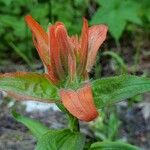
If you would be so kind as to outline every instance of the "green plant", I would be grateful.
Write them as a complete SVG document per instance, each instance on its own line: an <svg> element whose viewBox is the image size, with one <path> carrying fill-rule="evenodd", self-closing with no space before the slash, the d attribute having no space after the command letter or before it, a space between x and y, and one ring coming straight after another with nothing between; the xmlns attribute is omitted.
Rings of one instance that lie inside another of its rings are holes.
<svg viewBox="0 0 150 150"><path fill-rule="evenodd" d="M126 74L128 72L127 67L127 66L124 61L122 57L121 57L116 53L112 51L106 51L101 54L104 56L111 56L113 60L114 58L115 62L115 64L114 62L116 72L119 74Z"/></svg>
<svg viewBox="0 0 150 150"><path fill-rule="evenodd" d="M150 12L150 4L149 0L142 0L144 1L137 0L133 0L137 2L138 2L140 6L139 9L139 14L143 21L145 26L150 26L148 25L150 21L150 14L149 16Z"/></svg>
<svg viewBox="0 0 150 150"><path fill-rule="evenodd" d="M120 126L121 122L120 121L116 115L116 113L111 110L110 110L108 114L107 110L103 109L103 111L101 111L101 115L99 116L97 120L91 123L91 128L93 131L96 137L99 141L105 141L107 140L112 141L116 141L117 139L117 134L119 130L118 130Z"/></svg>
<svg viewBox="0 0 150 150"><path fill-rule="evenodd" d="M95 80L88 80L88 74L91 70L96 58L96 55L100 46L105 40L107 32L107 26L103 25L96 25L89 27L86 18L83 19L83 26L80 41L77 36L69 37L66 28L62 22L58 22L53 25L49 25L48 29L48 33L30 16L26 16L26 20L27 24L32 31L33 41L43 63L45 67L45 73L42 74L22 72L12 73L0 74L0 90L6 91L11 96L21 100L28 99L35 101L38 101L50 103L55 103L68 117L68 128L61 130L51 130L41 123L35 120L23 116L13 111L12 114L15 119L29 128L37 140L36 150L59 150L57 149L66 150L83 150L85 146L90 150L94 150L99 149L104 150L113 149L118 150L116 149L138 150L139 148L122 142L114 141L116 142L107 141L92 143L87 143L85 136L80 131L79 119L80 120L88 122L94 120L98 115L98 110L104 111L102 110L117 102L134 96L138 94L150 91L150 79L145 77L140 77L128 75L122 75L113 77L109 77ZM109 125L114 129L108 129L110 132L107 139L112 139L116 131L116 127L120 125L111 114Z"/></svg>
<svg viewBox="0 0 150 150"><path fill-rule="evenodd" d="M128 22L133 23L138 25L142 25L142 21L140 16L139 14L139 10L141 7L141 3L133 0L111 0L107 2L104 0L97 0L97 1L100 6L101 7L97 10L92 18L91 23L104 23L109 26L109 30L111 34L116 41L118 41L122 35L123 32Z"/></svg>

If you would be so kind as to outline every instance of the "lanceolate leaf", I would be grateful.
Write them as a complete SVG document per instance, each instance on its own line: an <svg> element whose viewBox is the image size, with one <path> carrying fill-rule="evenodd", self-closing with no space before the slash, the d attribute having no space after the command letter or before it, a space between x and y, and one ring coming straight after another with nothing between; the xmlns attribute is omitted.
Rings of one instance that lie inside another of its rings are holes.
<svg viewBox="0 0 150 150"><path fill-rule="evenodd" d="M6 91L7 92L12 96L17 97L22 99L35 100L47 101L50 102L55 101L55 100L57 97L57 88L46 78L44 74L30 73L19 72L17 73L12 73L4 74L0 75L0 90Z"/></svg>
<svg viewBox="0 0 150 150"><path fill-rule="evenodd" d="M150 91L150 80L149 78L133 76L129 75L120 75L122 76L110 77L96 80L92 82L92 86L95 103L98 109L111 104L118 102L142 93Z"/></svg>
<svg viewBox="0 0 150 150"><path fill-rule="evenodd" d="M84 145L85 141L85 138L81 133L77 132L72 132L68 129L64 129L66 130L50 130L42 136L42 138L40 139L36 148L36 150L83 150Z"/></svg>
<svg viewBox="0 0 150 150"><path fill-rule="evenodd" d="M137 147L123 142L110 142L104 141L106 142L97 142L92 144L90 150L141 150Z"/></svg>
<svg viewBox="0 0 150 150"><path fill-rule="evenodd" d="M32 133L37 139L41 138L41 136L45 134L49 129L38 121L28 118L19 114L14 111L13 110L12 114L15 119L20 122L24 124Z"/></svg>

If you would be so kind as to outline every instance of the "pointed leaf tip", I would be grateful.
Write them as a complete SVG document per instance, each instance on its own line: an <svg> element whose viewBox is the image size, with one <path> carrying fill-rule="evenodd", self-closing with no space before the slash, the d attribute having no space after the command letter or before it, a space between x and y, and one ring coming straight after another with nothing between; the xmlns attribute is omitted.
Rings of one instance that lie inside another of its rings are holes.
<svg viewBox="0 0 150 150"><path fill-rule="evenodd" d="M141 150L139 148L135 146L124 142L118 141L113 142L109 141L105 141L101 142L97 142L92 144L90 148L90 150Z"/></svg>
<svg viewBox="0 0 150 150"><path fill-rule="evenodd" d="M44 125L38 121L24 116L20 114L13 110L12 112L12 116L19 122L25 125L32 133L37 139L39 139L48 131L50 130Z"/></svg>

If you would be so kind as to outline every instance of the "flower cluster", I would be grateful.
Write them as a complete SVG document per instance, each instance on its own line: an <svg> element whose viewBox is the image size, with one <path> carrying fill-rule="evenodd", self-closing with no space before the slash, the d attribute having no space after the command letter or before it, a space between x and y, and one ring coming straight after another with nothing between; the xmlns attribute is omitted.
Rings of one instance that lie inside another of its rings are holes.
<svg viewBox="0 0 150 150"><path fill-rule="evenodd" d="M103 25L94 25L88 28L88 24L87 19L83 18L83 24L81 36L79 38L77 35L69 36L66 29L65 25L61 22L56 22L55 24L48 27L48 32L44 31L44 29L29 15L24 18L32 32L33 42L46 69L46 73L47 77L52 83L56 85L65 80L69 78L70 82L73 82L76 77L80 77L84 80L88 80L88 72L90 72L94 64L98 50L99 48L106 38L107 30L107 26ZM95 106L92 94L92 90L90 84L91 83L86 83L80 88L76 90L68 89L60 89L59 93L63 104L70 113L79 119L86 121L90 121L97 117L98 114Z"/></svg>

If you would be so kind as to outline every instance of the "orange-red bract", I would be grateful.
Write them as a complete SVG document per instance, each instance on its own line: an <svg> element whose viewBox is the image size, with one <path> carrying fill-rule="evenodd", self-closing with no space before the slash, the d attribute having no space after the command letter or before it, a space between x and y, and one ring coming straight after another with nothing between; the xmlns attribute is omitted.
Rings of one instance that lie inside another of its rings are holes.
<svg viewBox="0 0 150 150"><path fill-rule="evenodd" d="M107 30L107 26L103 25L96 25L89 27L88 28L88 24L87 19L83 18L83 24L81 36L79 39L77 35L75 35L70 37L67 32L67 30L62 22L57 22L53 25L50 25L49 28L48 33L29 15L25 17L27 24L31 30L33 35L33 41L36 48L37 49L41 59L43 61L45 68L46 66L47 74L48 78L55 84L70 77L70 81L73 81L74 77L77 76L82 76L86 81L87 77L87 73L91 71L91 69L94 64L97 52L99 48L106 38Z"/></svg>
<svg viewBox="0 0 150 150"><path fill-rule="evenodd" d="M64 89L60 90L60 94L62 102L68 111L74 116L83 121L90 121L94 119L98 116L98 113L94 104L92 92L90 84L83 85L85 86L81 88L76 91L71 90L67 89L67 90Z"/></svg>

